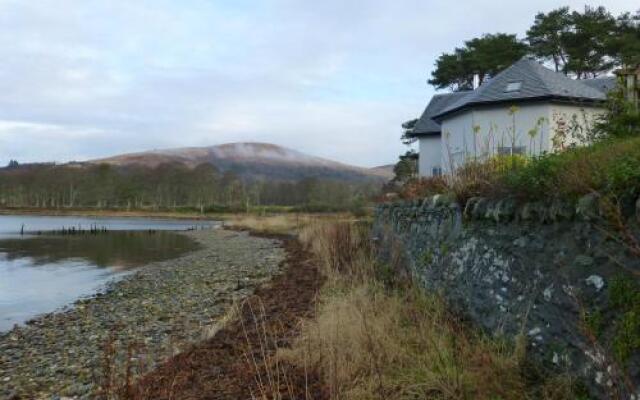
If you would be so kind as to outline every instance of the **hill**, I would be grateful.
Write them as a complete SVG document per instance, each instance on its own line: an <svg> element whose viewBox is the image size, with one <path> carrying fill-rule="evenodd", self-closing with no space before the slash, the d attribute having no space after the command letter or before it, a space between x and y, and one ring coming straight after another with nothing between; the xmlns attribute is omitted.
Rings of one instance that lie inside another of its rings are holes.
<svg viewBox="0 0 640 400"><path fill-rule="evenodd" d="M354 166L306 154L298 151L268 143L250 143L232 143L206 147L191 147L159 150L119 155L107 158L92 160L87 163L121 166L141 165L148 167L155 167L167 163L179 163L191 167L207 163L212 165L222 172L232 172L245 179L252 180L267 180L296 181L306 178L314 177L324 179L332 179L346 181L384 181L390 179L388 170L376 168L369 169Z"/></svg>

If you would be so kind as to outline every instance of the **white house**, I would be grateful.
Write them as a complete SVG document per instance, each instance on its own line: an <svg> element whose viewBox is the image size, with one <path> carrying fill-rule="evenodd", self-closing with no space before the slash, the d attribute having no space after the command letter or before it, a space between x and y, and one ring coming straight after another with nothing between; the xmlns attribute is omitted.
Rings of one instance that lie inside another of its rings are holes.
<svg viewBox="0 0 640 400"><path fill-rule="evenodd" d="M426 177L449 172L469 159L483 159L500 154L524 154L533 155L558 150L578 140L604 111L606 93L615 86L615 78L603 78L587 80L575 80L546 68L535 60L523 58L473 91L458 92L435 95L408 135L419 140L419 174Z"/></svg>

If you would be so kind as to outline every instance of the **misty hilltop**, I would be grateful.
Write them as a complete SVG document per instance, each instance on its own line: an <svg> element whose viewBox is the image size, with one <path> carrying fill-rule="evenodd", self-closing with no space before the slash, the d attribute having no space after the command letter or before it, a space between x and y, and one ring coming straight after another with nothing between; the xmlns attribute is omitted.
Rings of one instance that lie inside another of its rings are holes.
<svg viewBox="0 0 640 400"><path fill-rule="evenodd" d="M119 167L134 166L141 166L153 168L163 164L182 164L188 167L192 168L202 164L210 164L216 167L221 173L232 172L245 179L254 180L272 180L295 181L307 178L331 179L349 181L384 181L391 178L388 170L376 168L363 168L309 155L292 149L272 144L265 143L245 142L203 147L191 147L156 150L121 155L88 161L91 164L107 164Z"/></svg>

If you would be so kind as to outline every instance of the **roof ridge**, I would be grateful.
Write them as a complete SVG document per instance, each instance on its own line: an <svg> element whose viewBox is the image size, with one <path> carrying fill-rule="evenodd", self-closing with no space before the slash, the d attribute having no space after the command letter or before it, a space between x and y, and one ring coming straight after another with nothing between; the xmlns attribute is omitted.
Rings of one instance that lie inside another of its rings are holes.
<svg viewBox="0 0 640 400"><path fill-rule="evenodd" d="M543 79L542 74L546 74L549 76L553 76L554 78L563 80L570 85L577 85L582 87L589 91L596 89L584 83L585 79L574 79L560 72L552 70L539 63L535 62L538 66L536 73L541 79L544 84L546 89L553 92L553 89L547 85L547 80ZM597 79L596 77L591 79Z"/></svg>
<svg viewBox="0 0 640 400"><path fill-rule="evenodd" d="M453 95L469 93L475 91L473 90L465 90L461 91L455 91L444 93L436 93L431 97L440 97Z"/></svg>
<svg viewBox="0 0 640 400"><path fill-rule="evenodd" d="M550 72L557 73L546 68L540 63L535 60L529 59L523 59L523 61L528 61L528 65L533 65L534 67L532 69L535 74L535 78L540 82L541 86L543 86L546 91L551 92L553 91L553 88L549 87L546 80L541 75L548 71Z"/></svg>

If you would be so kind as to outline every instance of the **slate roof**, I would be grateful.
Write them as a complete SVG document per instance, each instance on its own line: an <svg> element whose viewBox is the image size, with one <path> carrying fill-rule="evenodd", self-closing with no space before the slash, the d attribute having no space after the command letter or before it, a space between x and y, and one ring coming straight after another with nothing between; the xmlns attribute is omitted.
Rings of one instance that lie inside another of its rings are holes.
<svg viewBox="0 0 640 400"><path fill-rule="evenodd" d="M529 101L534 100L554 100L580 103L591 102L601 103L607 98L604 90L597 86L604 82L596 82L595 86L591 84L586 84L579 80L575 80L542 66L539 62L528 58L523 58L488 81L475 90L453 102L430 118L440 121L446 115L477 105L496 103ZM521 82L519 90L507 91L508 84Z"/></svg>
<svg viewBox="0 0 640 400"><path fill-rule="evenodd" d="M601 91L606 94L615 88L617 81L616 77L604 77L600 78L590 79L581 80L580 82L591 87Z"/></svg>
<svg viewBox="0 0 640 400"><path fill-rule="evenodd" d="M421 116L416 123L408 136L413 137L432 135L438 135L442 131L439 123L432 119L433 116L437 115L452 104L471 93L471 91L466 91L464 92L457 92L434 95Z"/></svg>

